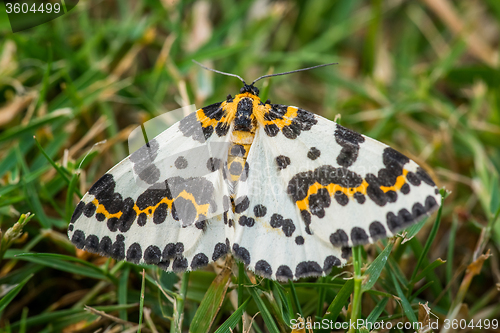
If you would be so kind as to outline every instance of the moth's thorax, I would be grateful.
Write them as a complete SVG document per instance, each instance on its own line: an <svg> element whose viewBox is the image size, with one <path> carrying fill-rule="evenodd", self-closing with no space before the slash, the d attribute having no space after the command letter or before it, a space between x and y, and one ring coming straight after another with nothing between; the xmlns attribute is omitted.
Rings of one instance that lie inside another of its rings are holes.
<svg viewBox="0 0 500 333"><path fill-rule="evenodd" d="M233 98L229 98L220 105L223 110L225 115L225 120L231 124L234 124L234 130L241 131L255 131L255 127L264 124L264 114L271 109L271 105L263 103L257 95L247 92L238 94Z"/></svg>
<svg viewBox="0 0 500 333"><path fill-rule="evenodd" d="M236 95L233 99L228 99L223 106L226 113L226 119L232 123L232 129L230 140L231 143L228 152L228 168L230 176L232 182L236 182L241 179L247 177L248 167L246 160L258 126L263 124L264 118L264 114L272 107L263 103L257 95L247 92Z"/></svg>

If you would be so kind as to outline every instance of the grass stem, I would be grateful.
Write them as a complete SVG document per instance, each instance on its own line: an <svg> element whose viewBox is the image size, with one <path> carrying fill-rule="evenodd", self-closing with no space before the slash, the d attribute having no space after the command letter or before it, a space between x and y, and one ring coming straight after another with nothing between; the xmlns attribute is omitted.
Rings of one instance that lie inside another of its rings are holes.
<svg viewBox="0 0 500 333"><path fill-rule="evenodd" d="M361 303L362 291L361 287L363 278L361 274L362 256L361 254L362 248L361 246L357 246L353 248L353 254L354 276L354 290L352 303L351 316L351 323L356 323L360 315L361 311ZM356 330L350 325L349 333L355 333Z"/></svg>

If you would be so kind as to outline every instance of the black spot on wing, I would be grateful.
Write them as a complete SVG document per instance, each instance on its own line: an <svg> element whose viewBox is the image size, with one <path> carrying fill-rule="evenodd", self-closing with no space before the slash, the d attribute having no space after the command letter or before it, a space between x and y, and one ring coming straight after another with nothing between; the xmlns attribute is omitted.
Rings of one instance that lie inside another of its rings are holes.
<svg viewBox="0 0 500 333"><path fill-rule="evenodd" d="M92 202L90 202L86 204L83 209L83 213L86 217L90 217L89 218L93 216L96 210L96 207L94 203Z"/></svg>
<svg viewBox="0 0 500 333"><path fill-rule="evenodd" d="M119 219L115 217L113 217L108 219L107 224L108 229L113 232L117 231L118 227L118 223Z"/></svg>
<svg viewBox="0 0 500 333"><path fill-rule="evenodd" d="M398 212L398 216L400 220L402 223L403 227L406 227L410 225L414 222L414 219L411 213L406 209L402 209Z"/></svg>
<svg viewBox="0 0 500 333"><path fill-rule="evenodd" d="M246 265L250 264L251 259L249 251L246 248L242 247L235 243L232 248L234 256L238 259L240 260Z"/></svg>
<svg viewBox="0 0 500 333"><path fill-rule="evenodd" d="M418 167L417 170L416 175L417 173L417 177L427 184L434 187L435 185L434 181L432 179L428 174L428 173L424 171L421 167Z"/></svg>
<svg viewBox="0 0 500 333"><path fill-rule="evenodd" d="M144 252L144 261L148 264L157 264L161 261L162 257L162 252L159 247L158 247L154 245L149 245Z"/></svg>
<svg viewBox="0 0 500 333"><path fill-rule="evenodd" d="M92 253L98 253L99 251L99 239L96 235L90 234L92 235L88 235L85 241L85 250Z"/></svg>
<svg viewBox="0 0 500 333"><path fill-rule="evenodd" d="M267 261L263 260L259 260L255 265L255 273L264 277L269 278L271 277L273 272L271 266Z"/></svg>
<svg viewBox="0 0 500 333"><path fill-rule="evenodd" d="M71 223L73 223L82 215L84 207L86 206L84 202L82 201L80 201L72 215L70 222Z"/></svg>
<svg viewBox="0 0 500 333"><path fill-rule="evenodd" d="M346 246L341 248L341 256L342 258L347 260L351 257L352 253L352 248Z"/></svg>
<svg viewBox="0 0 500 333"><path fill-rule="evenodd" d="M99 252L101 255L110 257L112 254L112 246L113 244L111 240L108 236L104 236L101 240L99 244Z"/></svg>
<svg viewBox="0 0 500 333"><path fill-rule="evenodd" d="M184 247L183 243L179 242L175 243L168 243L165 247L162 253L162 256L163 260L170 259L181 256L184 251Z"/></svg>
<svg viewBox="0 0 500 333"><path fill-rule="evenodd" d="M320 157L321 153L321 151L315 147L311 147L308 152L307 155L308 158L312 160L315 160Z"/></svg>
<svg viewBox="0 0 500 333"><path fill-rule="evenodd" d="M79 249L83 249L83 248L85 245L85 239L86 241L85 233L81 230L76 230L73 234L71 240L74 245Z"/></svg>
<svg viewBox="0 0 500 333"><path fill-rule="evenodd" d="M246 196L242 196L244 197L240 197L235 200L235 213L241 213L247 210L249 206L250 202L248 197Z"/></svg>
<svg viewBox="0 0 500 333"><path fill-rule="evenodd" d="M368 243L368 236L365 231L364 229L357 227L353 227L351 230L351 238L353 245L354 246L358 245L362 245Z"/></svg>
<svg viewBox="0 0 500 333"><path fill-rule="evenodd" d="M130 246L127 250L126 257L127 261L134 262L132 263L138 264L142 258L142 251L141 247L139 243L134 243L130 245Z"/></svg>
<svg viewBox="0 0 500 333"><path fill-rule="evenodd" d="M419 177L414 173L410 171L410 172L407 173L406 178L409 183L414 186L419 186L421 183L421 181Z"/></svg>
<svg viewBox="0 0 500 333"><path fill-rule="evenodd" d="M287 111L287 107L288 106L284 105L274 104L276 105L271 105L271 109L267 112L264 115L264 119L268 121L270 121L278 119L283 119L283 117L286 113Z"/></svg>
<svg viewBox="0 0 500 333"><path fill-rule="evenodd" d="M434 197L432 196L428 196L425 201L425 208L428 213L434 211L435 207L436 209L438 205Z"/></svg>
<svg viewBox="0 0 500 333"><path fill-rule="evenodd" d="M122 210L122 214L119 219L118 222L118 230L121 232L126 232L129 230L135 219L137 214L134 208L135 203L133 199L131 198L126 198L123 205Z"/></svg>
<svg viewBox="0 0 500 333"><path fill-rule="evenodd" d="M191 262L191 267L192 269L196 269L207 266L208 264L209 259L208 258L204 253L197 253L193 258Z"/></svg>
<svg viewBox="0 0 500 333"><path fill-rule="evenodd" d="M291 237L293 234L296 228L292 220L290 219L284 219L282 225L282 230L286 237Z"/></svg>
<svg viewBox="0 0 500 333"><path fill-rule="evenodd" d="M276 228L281 228L283 221L283 216L275 213L271 216L270 223L271 227Z"/></svg>
<svg viewBox="0 0 500 333"><path fill-rule="evenodd" d="M130 155L129 158L133 165L134 172L140 179L149 184L152 184L158 181L160 176L160 171L153 162L157 156L159 149L159 143L154 139L153 139Z"/></svg>
<svg viewBox="0 0 500 333"><path fill-rule="evenodd" d="M188 262L186 258L178 257L180 258L175 258L172 265L172 270L175 272L180 272L185 271L188 267Z"/></svg>
<svg viewBox="0 0 500 333"><path fill-rule="evenodd" d="M341 266L341 262L340 259L335 256L332 255L325 258L323 266L323 270L325 274L328 274L334 266Z"/></svg>
<svg viewBox="0 0 500 333"><path fill-rule="evenodd" d="M364 203L366 200L365 194L364 196L363 194L359 192L355 192L353 196L356 201L360 204L364 204Z"/></svg>
<svg viewBox="0 0 500 333"><path fill-rule="evenodd" d="M266 134L270 137L275 137L279 132L279 128L275 124L271 124L269 125L265 125L264 130Z"/></svg>
<svg viewBox="0 0 500 333"><path fill-rule="evenodd" d="M369 226L369 231L373 241L377 240L378 239L385 238L386 236L386 232L385 228L382 223L381 223L378 221L373 221Z"/></svg>
<svg viewBox="0 0 500 333"><path fill-rule="evenodd" d="M253 218L243 215L239 217L238 223L242 226L253 227L255 223L255 220Z"/></svg>
<svg viewBox="0 0 500 333"><path fill-rule="evenodd" d="M309 207L311 214L318 216L319 218L323 218L325 215L325 211L324 209L329 207L331 203L331 199L327 189L323 188L320 188L317 193L313 194L309 196Z"/></svg>
<svg viewBox="0 0 500 333"><path fill-rule="evenodd" d="M301 172L292 177L288 184L287 192L295 202L302 200L307 196L308 190L316 182L324 186L328 186L330 184L336 184L346 188L353 187L357 187L362 184L363 180L361 176L345 168L338 168L328 165L324 165L312 171Z"/></svg>
<svg viewBox="0 0 500 333"><path fill-rule="evenodd" d="M348 237L347 233L342 229L337 229L337 231L331 234L329 239L333 246L337 247L346 246L348 243L349 238Z"/></svg>
<svg viewBox="0 0 500 333"><path fill-rule="evenodd" d="M281 228L286 237L291 237L296 229L292 219L284 219L282 215L278 214L273 214L271 217L270 222L270 226L273 228L277 228L277 229Z"/></svg>
<svg viewBox="0 0 500 333"><path fill-rule="evenodd" d="M401 193L403 193L405 195L409 193L410 193L410 187L408 183L404 183L400 189Z"/></svg>
<svg viewBox="0 0 500 333"><path fill-rule="evenodd" d="M277 280L282 281L287 281L293 279L293 273L289 266L285 265L280 265L282 266L279 266L276 272L276 276Z"/></svg>
<svg viewBox="0 0 500 333"><path fill-rule="evenodd" d="M264 205L260 204L255 206L254 205L254 210L253 210L256 217L263 217L265 216L267 212L267 208Z"/></svg>
<svg viewBox="0 0 500 333"><path fill-rule="evenodd" d="M116 260L119 261L125 259L125 249L124 236L120 234L116 236L116 241L112 244L111 251L111 257Z"/></svg>
<svg viewBox="0 0 500 333"><path fill-rule="evenodd" d="M217 243L214 248L214 251L212 256L212 260L215 261L220 258L226 255L228 251L228 247L226 244L222 243Z"/></svg>
<svg viewBox="0 0 500 333"><path fill-rule="evenodd" d="M240 176L239 181L243 182L247 180L249 172L249 163L247 162L245 162L244 168L242 174Z"/></svg>
<svg viewBox="0 0 500 333"><path fill-rule="evenodd" d="M287 125L282 128L282 132L285 137L289 139L295 139L300 135L301 131L301 126L294 118L291 123L290 125Z"/></svg>
<svg viewBox="0 0 500 333"><path fill-rule="evenodd" d="M155 224L159 224L163 223L168 215L168 205L165 203L161 203L155 210L154 214L153 215L153 221Z"/></svg>
<svg viewBox="0 0 500 333"><path fill-rule="evenodd" d="M337 157L337 162L340 166L347 167L351 166L356 160L360 149L359 144L365 141L364 137L360 134L353 131L342 126L337 124L336 129L334 133L336 142L342 147L341 151Z"/></svg>
<svg viewBox="0 0 500 333"><path fill-rule="evenodd" d="M323 272L322 268L317 262L313 261L305 261L300 263L299 263L296 268L295 276L298 278L313 276L321 276Z"/></svg>
<svg viewBox="0 0 500 333"><path fill-rule="evenodd" d="M304 240L303 236L297 236L295 239L295 243L298 245L302 245L304 244Z"/></svg>
<svg viewBox="0 0 500 333"><path fill-rule="evenodd" d="M205 115L207 117L215 120L220 121L224 114L224 113L223 109L219 106L223 103L216 103L202 108L203 112Z"/></svg>
<svg viewBox="0 0 500 333"><path fill-rule="evenodd" d="M179 156L175 161L174 164L177 169L184 169L188 167L188 162L183 156Z"/></svg>
<svg viewBox="0 0 500 333"><path fill-rule="evenodd" d="M141 215L140 213L137 219L137 225L142 226L144 226L147 222L148 217L146 213L142 212ZM112 229L111 231L113 231Z"/></svg>
<svg viewBox="0 0 500 333"><path fill-rule="evenodd" d="M230 124L228 123L223 122L219 122L216 127L215 130L217 135L220 137L227 135L228 132L230 128Z"/></svg>
<svg viewBox="0 0 500 333"><path fill-rule="evenodd" d="M404 165L410 161L409 158L397 151L389 147L386 147L383 152L382 157L385 168L379 169L377 176L373 174L366 174L366 180L368 184L367 191L368 197L378 205L383 206L388 202L395 202L397 199L397 193L394 191L389 191L385 192L379 188L382 186L389 187L394 185L396 182L398 177L402 175ZM417 186L419 185L420 181L413 173L408 172L406 178L410 184ZM405 187L400 190L404 194L409 193L409 187Z"/></svg>
<svg viewBox="0 0 500 333"><path fill-rule="evenodd" d="M295 119L296 122L300 124L300 127L302 131L307 131L311 129L313 125L317 124L317 119L316 119L314 114L308 111L299 108L297 112L297 116Z"/></svg>
<svg viewBox="0 0 500 333"><path fill-rule="evenodd" d="M412 215L413 219L418 220L419 220L426 215L426 211L425 207L421 204L419 203L415 203L412 208Z"/></svg>
<svg viewBox="0 0 500 333"><path fill-rule="evenodd" d="M219 170L223 165L222 161L221 159L212 157L207 160L207 169L211 172L213 172Z"/></svg>
<svg viewBox="0 0 500 333"><path fill-rule="evenodd" d="M348 199L347 195L340 191L336 191L334 194L334 197L338 204L342 206L346 206L349 202L349 197Z"/></svg>
<svg viewBox="0 0 500 333"><path fill-rule="evenodd" d="M185 137L192 137L192 139L197 141L201 143L205 143L205 133L202 126L202 123L198 121L197 116L197 112L195 112L190 114L184 118L179 122L179 129ZM210 127L213 132L213 127L210 126Z"/></svg>
<svg viewBox="0 0 500 333"><path fill-rule="evenodd" d="M289 157L283 155L279 155L281 156L276 157L276 163L279 170L283 170L284 169L289 165L290 165L291 161Z"/></svg>
<svg viewBox="0 0 500 333"><path fill-rule="evenodd" d="M392 212L388 212L386 216L387 226L388 224L389 230L393 233L395 233L402 228L403 223L400 217L399 217Z"/></svg>

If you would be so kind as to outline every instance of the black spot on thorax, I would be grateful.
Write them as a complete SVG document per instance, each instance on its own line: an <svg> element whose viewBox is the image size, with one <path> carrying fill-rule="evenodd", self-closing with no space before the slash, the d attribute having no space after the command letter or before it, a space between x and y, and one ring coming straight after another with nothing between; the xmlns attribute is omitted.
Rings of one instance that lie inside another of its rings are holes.
<svg viewBox="0 0 500 333"><path fill-rule="evenodd" d="M238 102L237 109L234 121L235 126L235 130L244 131L250 131L252 128L252 118L251 118L253 111L253 100L249 98L243 98Z"/></svg>

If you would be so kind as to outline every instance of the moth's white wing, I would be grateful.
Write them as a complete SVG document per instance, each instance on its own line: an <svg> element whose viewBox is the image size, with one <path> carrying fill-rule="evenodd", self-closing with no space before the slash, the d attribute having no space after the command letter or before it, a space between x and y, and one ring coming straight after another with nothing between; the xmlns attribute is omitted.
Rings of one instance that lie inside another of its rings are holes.
<svg viewBox="0 0 500 333"><path fill-rule="evenodd" d="M300 131L300 120L293 121L299 129L294 135L282 130L270 140L275 154L290 163L280 171L281 178L287 183L287 194L301 211L301 215L308 226L307 231L337 246L351 246L373 242L380 238L392 235L429 215L439 207L441 198L437 188L429 175L413 161L402 154L382 143L341 126L318 115L314 115L314 124L310 123L310 129Z"/></svg>
<svg viewBox="0 0 500 333"><path fill-rule="evenodd" d="M330 242L323 240L315 235L308 234L298 208L286 193L287 189L287 182L281 175L275 164L276 156L275 142L266 135L262 127L256 134L247 159L249 167L247 179L238 183L235 204L234 226L229 229L228 234L233 254L259 275L283 281L310 276L321 276L329 273L333 266L344 264L349 254L350 248L334 248Z"/></svg>
<svg viewBox="0 0 500 333"><path fill-rule="evenodd" d="M214 129L208 116L218 112L218 103L193 113L171 127L119 163L93 185L77 207L72 217L68 232L69 237L77 247L121 260L125 259L135 263L156 264L167 270L179 271L204 266L227 252L223 220L230 205L223 169L229 143L228 130Z"/></svg>
<svg viewBox="0 0 500 333"><path fill-rule="evenodd" d="M417 164L393 149L377 141L347 129L320 116L292 107L274 105L271 116L267 115L268 124L258 130L247 160L250 166L247 184L238 184L237 201L248 197L249 206L234 219L255 218L255 205L263 204L269 212L252 227L236 225L234 241L238 248L244 247L250 255L249 266L262 274L256 262L266 260L272 270L272 275L280 264L288 265L296 278L301 276L303 264L299 267L301 262L310 262L308 275L320 275L321 262L331 254L340 260L335 263L344 263L349 247L374 241L380 238L392 235L427 216L438 208L440 201L439 192L431 178ZM294 231L291 237L284 237L282 223L270 220L275 213L292 222ZM292 240L299 235L304 238L304 245L298 246ZM252 238L265 240L261 243L252 243ZM276 193L270 199L270 193ZM265 175L266 179L258 179Z"/></svg>

